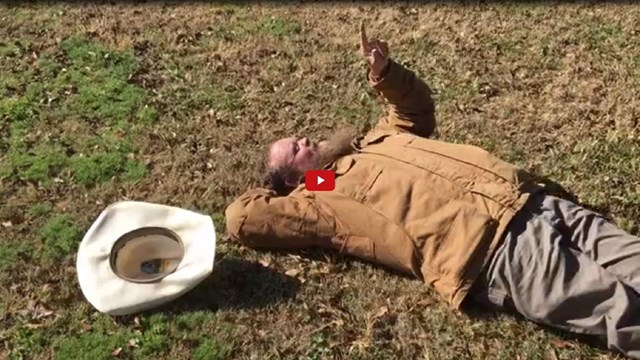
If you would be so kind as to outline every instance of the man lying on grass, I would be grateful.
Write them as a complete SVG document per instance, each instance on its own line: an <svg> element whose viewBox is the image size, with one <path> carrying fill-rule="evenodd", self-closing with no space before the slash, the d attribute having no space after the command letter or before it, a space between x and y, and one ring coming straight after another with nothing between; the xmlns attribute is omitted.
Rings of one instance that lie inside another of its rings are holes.
<svg viewBox="0 0 640 360"><path fill-rule="evenodd" d="M429 140L435 128L434 106L428 86L407 69L390 59L385 41L369 40L361 28L361 50L369 65L367 80L389 103L389 113L366 135L352 139L341 136L318 144L307 139L285 138L270 145L267 158L270 186L246 191L226 209L227 230L238 241L254 248L297 249L315 246L333 249L413 275L428 284L456 309L467 297L502 310L514 310L533 321L576 333L596 335L607 342L609 347L640 359L640 239L623 231L600 215L566 200L551 196L530 174L495 157L480 148ZM336 175L334 192L309 192L300 181L307 169L333 169Z"/></svg>

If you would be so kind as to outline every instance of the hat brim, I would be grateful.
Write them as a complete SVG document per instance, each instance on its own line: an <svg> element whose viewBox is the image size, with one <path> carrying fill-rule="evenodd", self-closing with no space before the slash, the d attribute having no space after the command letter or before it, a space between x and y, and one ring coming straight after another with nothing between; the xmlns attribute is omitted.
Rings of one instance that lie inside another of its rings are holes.
<svg viewBox="0 0 640 360"><path fill-rule="evenodd" d="M181 208L143 202L126 201L116 203L106 208L95 221L85 235L79 247L76 266L80 287L87 300L99 311L113 315L126 315L149 309L171 301L190 290L207 277L213 270L216 245L216 234L214 224L211 217ZM175 233L182 241L184 248L184 255L175 271L156 281L143 283L127 281L117 275L110 264L111 252L117 240L125 234L137 229L148 227L158 227L165 228Z"/></svg>

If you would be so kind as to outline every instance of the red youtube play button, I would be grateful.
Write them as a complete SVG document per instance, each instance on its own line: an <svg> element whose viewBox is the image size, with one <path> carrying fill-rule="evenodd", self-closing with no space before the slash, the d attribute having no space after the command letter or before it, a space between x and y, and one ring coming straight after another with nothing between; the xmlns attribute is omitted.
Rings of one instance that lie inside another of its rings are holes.
<svg viewBox="0 0 640 360"><path fill-rule="evenodd" d="M335 186L335 173L330 170L308 170L305 175L305 188L310 191L330 191L334 190Z"/></svg>

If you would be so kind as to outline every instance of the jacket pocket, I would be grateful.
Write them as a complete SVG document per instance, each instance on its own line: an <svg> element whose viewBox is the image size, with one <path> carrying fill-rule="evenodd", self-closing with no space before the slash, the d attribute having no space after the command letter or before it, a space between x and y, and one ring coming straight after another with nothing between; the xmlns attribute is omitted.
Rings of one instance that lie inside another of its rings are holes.
<svg viewBox="0 0 640 360"><path fill-rule="evenodd" d="M334 170L336 177L336 187L334 191L342 194L358 202L362 203L365 196L382 171L382 167L368 162L359 162L350 157L349 158L341 159L339 163L335 166Z"/></svg>
<svg viewBox="0 0 640 360"><path fill-rule="evenodd" d="M478 211L469 204L457 201L453 201L442 208L442 221L438 224L433 224L437 229L430 237L426 238L422 246L423 261L422 270L425 280L432 283L440 281L441 283L460 282L470 269L483 263L490 246L498 225L497 221L491 217Z"/></svg>

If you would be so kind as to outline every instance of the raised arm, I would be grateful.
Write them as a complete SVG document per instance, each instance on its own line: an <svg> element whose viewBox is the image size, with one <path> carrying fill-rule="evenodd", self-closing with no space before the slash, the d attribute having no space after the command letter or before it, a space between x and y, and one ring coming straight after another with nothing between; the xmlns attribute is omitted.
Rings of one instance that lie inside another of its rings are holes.
<svg viewBox="0 0 640 360"><path fill-rule="evenodd" d="M401 131L407 131L419 136L430 137L436 128L435 108L430 89L425 82L416 76L413 72L389 58L389 51L386 42L377 40L368 40L363 24L361 26L360 32L362 53L369 65L367 72L367 79L370 85L380 93L389 105L389 113L380 120L377 126L380 130Z"/></svg>
<svg viewBox="0 0 640 360"><path fill-rule="evenodd" d="M255 248L290 249L298 249L316 246L329 247L335 235L336 223L334 218L323 210L312 194L303 192L295 192L286 196L275 196L274 192L261 188L248 190L228 206L225 213L227 231L233 239L247 246Z"/></svg>

